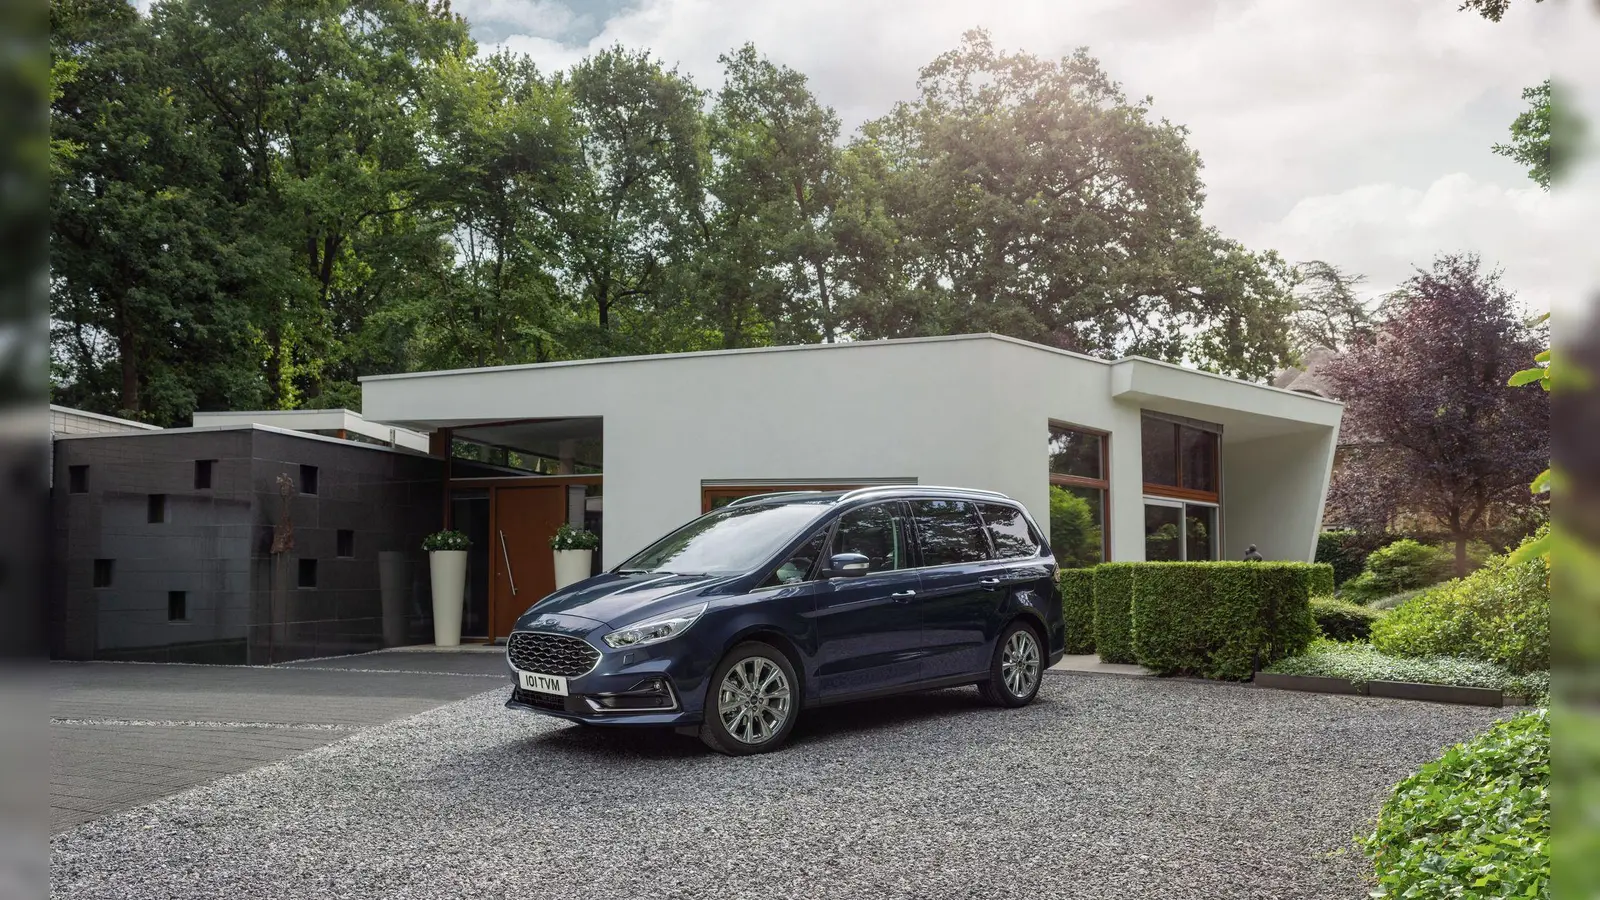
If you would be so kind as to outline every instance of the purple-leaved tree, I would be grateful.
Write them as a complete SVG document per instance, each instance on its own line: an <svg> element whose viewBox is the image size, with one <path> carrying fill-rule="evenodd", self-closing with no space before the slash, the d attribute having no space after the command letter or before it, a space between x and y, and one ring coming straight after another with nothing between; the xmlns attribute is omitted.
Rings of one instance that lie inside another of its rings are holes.
<svg viewBox="0 0 1600 900"><path fill-rule="evenodd" d="M1483 535L1492 523L1528 514L1536 501L1527 486L1547 465L1549 454L1549 400L1545 392L1506 390L1506 383L1546 342L1543 326L1531 324L1520 315L1514 296L1501 286L1498 272L1484 271L1476 255L1440 255L1429 270L1420 270L1391 297L1382 327L1321 370L1334 395L1345 401L1341 456L1328 501L1351 524L1383 529L1403 520L1446 532L1454 543L1457 574L1466 574L1468 542Z"/></svg>

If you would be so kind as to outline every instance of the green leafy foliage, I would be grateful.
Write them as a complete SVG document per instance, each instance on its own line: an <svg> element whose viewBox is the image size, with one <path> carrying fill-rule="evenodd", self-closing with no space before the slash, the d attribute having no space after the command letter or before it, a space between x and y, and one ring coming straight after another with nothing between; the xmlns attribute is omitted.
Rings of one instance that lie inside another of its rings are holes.
<svg viewBox="0 0 1600 900"><path fill-rule="evenodd" d="M1367 640L1372 624L1385 616L1382 611L1327 596L1313 596L1310 601L1310 607L1321 634L1333 640L1342 641Z"/></svg>
<svg viewBox="0 0 1600 900"><path fill-rule="evenodd" d="M1094 642L1097 653L1103 661L1113 663L1131 663L1136 662L1132 646L1132 607L1134 563L1104 563L1093 568Z"/></svg>
<svg viewBox="0 0 1600 900"><path fill-rule="evenodd" d="M1314 562L1330 564L1333 568L1336 587L1361 574L1365 567L1366 559L1371 552L1394 540L1385 535L1362 532L1350 529L1339 529L1319 532Z"/></svg>
<svg viewBox="0 0 1600 900"><path fill-rule="evenodd" d="M1472 575L1435 587L1405 603L1372 628L1373 646L1389 654L1417 657L1441 655L1457 655L1492 661L1520 673L1549 669L1551 640L1549 570L1543 559L1537 556L1520 564L1505 556L1494 557Z"/></svg>
<svg viewBox="0 0 1600 900"><path fill-rule="evenodd" d="M1263 671L1282 674L1347 678L1358 684L1374 681L1386 681L1498 689L1518 696L1542 699L1549 691L1549 674L1541 672L1518 675L1497 664L1481 660L1448 656L1413 658L1388 655L1363 642L1344 642L1323 638L1313 642L1303 653L1286 658L1264 667Z"/></svg>
<svg viewBox="0 0 1600 900"><path fill-rule="evenodd" d="M1162 675L1195 674L1210 678L1239 680L1249 678L1257 666L1303 651L1318 631L1309 606L1312 565L1301 563L1246 562L1132 563L1132 647L1139 663Z"/></svg>
<svg viewBox="0 0 1600 900"><path fill-rule="evenodd" d="M1334 595L1336 588L1336 581L1333 565L1319 562L1311 565L1309 572L1309 592L1312 597L1330 597Z"/></svg>
<svg viewBox="0 0 1600 900"><path fill-rule="evenodd" d="M1396 897L1536 898L1550 896L1550 726L1547 713L1539 709L1496 724L1486 734L1452 748L1399 783L1380 811L1376 829L1361 842L1372 861L1379 889L1375 896Z"/></svg>
<svg viewBox="0 0 1600 900"><path fill-rule="evenodd" d="M1346 582L1340 595L1351 602L1362 603L1391 594L1435 584L1449 576L1451 560L1445 552L1410 539L1402 539L1376 550L1367 556L1362 574Z"/></svg>
<svg viewBox="0 0 1600 900"><path fill-rule="evenodd" d="M431 534L425 537L422 546L425 551L458 551L470 549L471 541L465 533L455 530L443 530Z"/></svg>
<svg viewBox="0 0 1600 900"><path fill-rule="evenodd" d="M1429 591L1431 586L1398 593L1378 598L1367 603L1365 607L1376 610L1392 610Z"/></svg>
<svg viewBox="0 0 1600 900"><path fill-rule="evenodd" d="M1095 652L1094 617L1094 573L1092 569L1062 569L1059 574L1059 586L1062 597L1065 628L1065 651L1070 654L1084 654Z"/></svg>
<svg viewBox="0 0 1600 900"><path fill-rule="evenodd" d="M599 547L600 539L598 535L585 529L573 527L570 523L562 522L556 532L550 539L550 545L552 549L557 551L576 550L594 550Z"/></svg>
<svg viewBox="0 0 1600 900"><path fill-rule="evenodd" d="M1051 548L1059 564L1065 567L1082 567L1095 565L1101 561L1103 554L1103 536L1099 518L1086 499L1069 488L1051 484L1049 523Z"/></svg>

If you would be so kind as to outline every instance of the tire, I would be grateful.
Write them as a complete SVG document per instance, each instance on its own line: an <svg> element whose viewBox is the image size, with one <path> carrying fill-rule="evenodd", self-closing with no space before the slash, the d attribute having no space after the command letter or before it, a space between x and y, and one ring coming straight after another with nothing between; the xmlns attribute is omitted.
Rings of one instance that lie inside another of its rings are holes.
<svg viewBox="0 0 1600 900"><path fill-rule="evenodd" d="M1022 707L1033 701L1042 685L1045 655L1038 631L1022 620L1014 620L1003 630L996 644L990 668L990 678L978 685L980 694L987 703L1007 708Z"/></svg>
<svg viewBox="0 0 1600 900"><path fill-rule="evenodd" d="M769 644L751 641L735 646L714 670L706 688L704 718L698 736L711 749L729 755L738 756L769 752L778 749L788 738L799 712L799 683L792 665L784 654ZM742 686L753 683L759 690L755 694Z"/></svg>

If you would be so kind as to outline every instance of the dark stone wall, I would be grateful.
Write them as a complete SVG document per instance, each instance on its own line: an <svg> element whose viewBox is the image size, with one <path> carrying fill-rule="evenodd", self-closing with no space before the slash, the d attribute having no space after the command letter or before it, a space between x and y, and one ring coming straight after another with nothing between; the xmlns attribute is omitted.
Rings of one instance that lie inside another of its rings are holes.
<svg viewBox="0 0 1600 900"><path fill-rule="evenodd" d="M439 525L442 497L442 464L437 460L376 447L252 429L175 433L139 433L57 441L52 499L55 547L48 615L52 657L261 664L383 647L378 564L380 550L399 553L407 643L432 640L423 537ZM316 493L294 496L289 509L295 532L295 550L274 559L271 538L281 510L275 477L285 471L299 484L303 466L316 467ZM71 466L88 466L87 492L71 494ZM195 461L212 459L210 489L195 486ZM110 560L109 584L95 587L96 560ZM151 522L151 494L165 495L159 522ZM301 560L314 561L315 578L302 588ZM181 610L175 606L174 591L182 591ZM341 548L339 531L350 532Z"/></svg>

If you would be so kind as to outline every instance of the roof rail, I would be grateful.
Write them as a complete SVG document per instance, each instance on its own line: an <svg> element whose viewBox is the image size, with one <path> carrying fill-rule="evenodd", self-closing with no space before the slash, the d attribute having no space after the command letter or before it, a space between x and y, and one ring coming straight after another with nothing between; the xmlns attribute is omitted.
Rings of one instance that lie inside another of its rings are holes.
<svg viewBox="0 0 1600 900"><path fill-rule="evenodd" d="M1010 500L1004 493L989 490L931 485L908 484L882 484L859 488L848 492L839 498L840 503L881 492L894 491L907 491L919 493L938 494L972 494L990 496Z"/></svg>
<svg viewBox="0 0 1600 900"><path fill-rule="evenodd" d="M820 490L799 490L797 491L785 491L748 495L737 498L724 506L724 508L741 505L754 500L797 495L821 494Z"/></svg>

